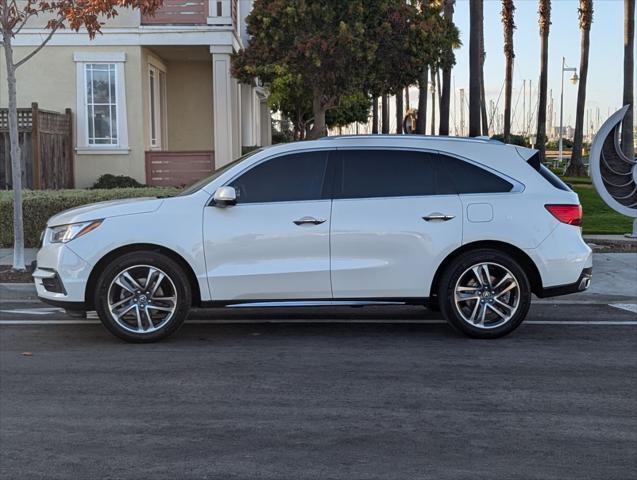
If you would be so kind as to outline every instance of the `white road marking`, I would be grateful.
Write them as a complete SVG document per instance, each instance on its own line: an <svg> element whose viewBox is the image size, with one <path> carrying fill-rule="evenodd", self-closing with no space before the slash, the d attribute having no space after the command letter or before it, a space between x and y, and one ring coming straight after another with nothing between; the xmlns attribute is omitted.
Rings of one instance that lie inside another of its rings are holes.
<svg viewBox="0 0 637 480"><path fill-rule="evenodd" d="M363 319L359 320L353 319L329 319L325 320L315 319L251 320L243 320L221 319L219 320L188 320L184 323L191 324L238 324L295 323L332 323L345 324L349 323L366 324L381 324L385 323L398 324L444 324L448 322L441 320L407 320ZM580 321L540 320L530 320L525 322L521 325L573 325L612 326L637 326L637 321L598 321L594 320L588 321L584 320ZM100 321L79 319L80 320L0 320L0 326L4 325L8 326L23 325L93 325L100 324Z"/></svg>
<svg viewBox="0 0 637 480"><path fill-rule="evenodd" d="M20 309L0 310L0 312L7 313L19 314L36 315L48 315L58 313L64 313L65 311L64 309L55 307L38 307L40 308Z"/></svg>
<svg viewBox="0 0 637 480"><path fill-rule="evenodd" d="M630 312L637 313L637 304L636 304L614 303L616 304L609 304L609 306L620 309L629 311Z"/></svg>

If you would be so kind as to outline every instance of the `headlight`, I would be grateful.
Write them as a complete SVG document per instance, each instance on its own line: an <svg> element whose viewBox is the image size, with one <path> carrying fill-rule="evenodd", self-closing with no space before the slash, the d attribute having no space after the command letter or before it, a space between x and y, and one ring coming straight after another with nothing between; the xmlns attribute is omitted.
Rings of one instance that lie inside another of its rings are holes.
<svg viewBox="0 0 637 480"><path fill-rule="evenodd" d="M51 243L66 243L74 239L84 235L100 226L103 220L98 220L76 223L51 227L50 240Z"/></svg>

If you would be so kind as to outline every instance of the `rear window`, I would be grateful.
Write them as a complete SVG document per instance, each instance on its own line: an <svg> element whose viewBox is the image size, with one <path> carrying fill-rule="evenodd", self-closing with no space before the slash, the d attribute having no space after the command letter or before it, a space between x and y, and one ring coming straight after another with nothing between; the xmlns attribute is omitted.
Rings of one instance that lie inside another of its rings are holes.
<svg viewBox="0 0 637 480"><path fill-rule="evenodd" d="M555 187L561 190L566 191L571 191L570 187L565 183L556 175L549 169L545 166L541 165L538 171L539 174Z"/></svg>
<svg viewBox="0 0 637 480"><path fill-rule="evenodd" d="M445 194L451 193L464 194L504 193L509 192L513 189L513 184L502 178L486 170L468 162L452 157L443 154L439 154L437 163L438 177L438 194Z"/></svg>

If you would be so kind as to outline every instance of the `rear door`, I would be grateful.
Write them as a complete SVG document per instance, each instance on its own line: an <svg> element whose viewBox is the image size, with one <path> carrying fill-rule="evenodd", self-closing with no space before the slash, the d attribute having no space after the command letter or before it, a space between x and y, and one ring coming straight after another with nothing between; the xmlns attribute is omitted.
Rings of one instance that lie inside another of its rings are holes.
<svg viewBox="0 0 637 480"><path fill-rule="evenodd" d="M462 237L462 206L457 194L438 190L434 164L437 153L412 150L344 149L339 151L335 174L331 232L331 276L334 299L366 298L383 299L399 298L404 299L428 297L432 278L439 264L449 252L460 246Z"/></svg>

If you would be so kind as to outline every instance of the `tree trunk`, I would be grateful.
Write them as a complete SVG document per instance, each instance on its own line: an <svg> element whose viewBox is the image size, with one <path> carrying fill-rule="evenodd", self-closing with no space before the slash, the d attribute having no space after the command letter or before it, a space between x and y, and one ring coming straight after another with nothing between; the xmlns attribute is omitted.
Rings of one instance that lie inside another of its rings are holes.
<svg viewBox="0 0 637 480"><path fill-rule="evenodd" d="M470 0L470 37L469 44L470 68L469 103L469 136L474 137L481 135L480 124L481 73L480 75L481 68L480 49L481 37L480 33L482 29L483 19L483 0Z"/></svg>
<svg viewBox="0 0 637 480"><path fill-rule="evenodd" d="M372 134L378 134L379 130L378 129L379 118L378 103L378 99L377 97L373 97L372 102Z"/></svg>
<svg viewBox="0 0 637 480"><path fill-rule="evenodd" d="M399 89L397 93L395 98L396 102L396 134L403 134L403 121L404 113L403 96L404 92L403 89Z"/></svg>
<svg viewBox="0 0 637 480"><path fill-rule="evenodd" d="M431 115L430 132L431 136L436 134L435 130L436 116L436 74L435 70L432 67L431 74Z"/></svg>
<svg viewBox="0 0 637 480"><path fill-rule="evenodd" d="M483 24L480 30L480 99L481 121L481 130L483 136L489 136L489 124L486 106L485 81L484 80L484 65L486 58L486 53L484 47L484 37Z"/></svg>
<svg viewBox="0 0 637 480"><path fill-rule="evenodd" d="M441 89L440 110L439 114L440 118L439 125L439 135L449 135L450 112L451 92L451 73L452 69L450 64L445 64L445 66L442 70L442 81L439 87ZM455 0L445 0L443 7L443 13L445 18L451 23L453 22L454 6ZM449 50L452 51L453 47L448 45Z"/></svg>
<svg viewBox="0 0 637 480"><path fill-rule="evenodd" d="M14 239L13 270L25 271L24 248L24 238L22 204L22 178L21 151L19 143L15 67L13 59L12 38L9 32L3 31L3 42L7 73L8 97L8 112L11 162L12 174L13 202L13 225Z"/></svg>
<svg viewBox="0 0 637 480"><path fill-rule="evenodd" d="M322 95L315 91L313 101L313 124L311 130L306 134L306 139L311 140L326 136L326 108L322 100Z"/></svg>
<svg viewBox="0 0 637 480"><path fill-rule="evenodd" d="M633 132L634 124L634 114L635 110L634 101L634 63L635 55L634 51L635 31L635 0L624 0L624 72L623 95L623 105L631 105L622 122L621 141L621 147L626 156L631 159L635 156Z"/></svg>
<svg viewBox="0 0 637 480"><path fill-rule="evenodd" d="M505 71L505 89L504 112L504 122L503 139L505 143L510 143L511 139L511 119L512 97L513 71L515 54L514 55L513 32L515 27L514 20L514 8L513 0L503 0L502 15L502 19L504 26L504 35Z"/></svg>
<svg viewBox="0 0 637 480"><path fill-rule="evenodd" d="M582 11L586 9L590 12L591 19L587 21L583 20L579 21L582 25L581 34L580 81L579 79L576 113L576 119L572 152L570 162L566 171L567 176L587 176L586 168L583 163L582 154L586 92L590 39L590 22L592 19L592 0L580 0L580 16Z"/></svg>
<svg viewBox="0 0 637 480"><path fill-rule="evenodd" d="M419 79L418 113L416 121L416 134L426 134L427 101L428 87L428 66L425 66L423 71Z"/></svg>
<svg viewBox="0 0 637 480"><path fill-rule="evenodd" d="M550 24L551 4L551 0L540 0L539 5L539 19L541 42L541 56L539 86L538 114L537 121L537 133L536 137L535 148L539 151L540 161L544 161L545 157L546 135L546 119L548 86L548 51ZM529 103L529 112L532 107Z"/></svg>
<svg viewBox="0 0 637 480"><path fill-rule="evenodd" d="M385 94L381 96L381 132L384 134L389 134L389 105L388 96Z"/></svg>

